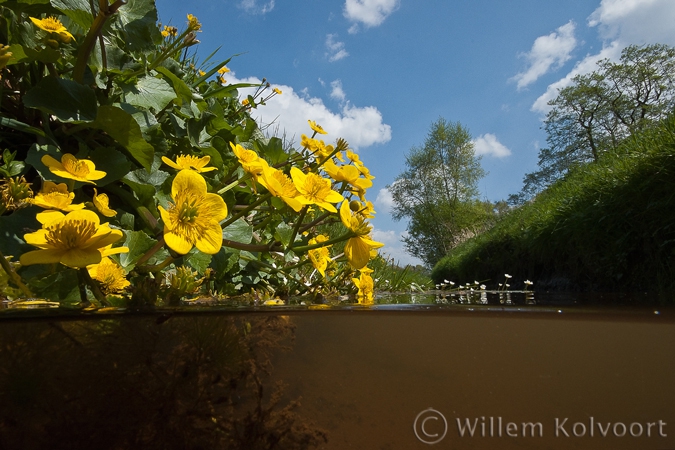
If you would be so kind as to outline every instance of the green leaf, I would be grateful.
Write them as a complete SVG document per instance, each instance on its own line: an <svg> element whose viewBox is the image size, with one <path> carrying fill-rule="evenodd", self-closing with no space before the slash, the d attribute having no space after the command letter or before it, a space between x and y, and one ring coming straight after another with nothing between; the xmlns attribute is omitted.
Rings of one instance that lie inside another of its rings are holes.
<svg viewBox="0 0 675 450"><path fill-rule="evenodd" d="M31 165L40 175L43 180L58 182L63 182L63 179L53 174L46 165L42 163L41 158L46 155L50 155L58 161L61 161L62 154L57 147L50 145L39 146L38 144L33 144L29 149L25 162Z"/></svg>
<svg viewBox="0 0 675 450"><path fill-rule="evenodd" d="M95 164L97 168L106 172L106 176L96 182L96 186L103 186L120 179L129 172L131 166L130 162L124 154L113 148L107 148L101 147L89 153L89 157Z"/></svg>
<svg viewBox="0 0 675 450"><path fill-rule="evenodd" d="M154 152L154 148L144 140L140 127L132 115L119 108L114 106L102 105L98 111L98 115L92 126L106 132L128 151L133 158L147 170L150 171L153 160Z"/></svg>
<svg viewBox="0 0 675 450"><path fill-rule="evenodd" d="M279 240L284 246L288 246L293 233L293 228L284 222L282 222L276 227L274 236L276 240Z"/></svg>
<svg viewBox="0 0 675 450"><path fill-rule="evenodd" d="M154 109L155 113L162 110L177 97L173 88L163 79L148 76L140 79L136 85L123 85L122 88L125 93L126 102L137 107L148 109Z"/></svg>
<svg viewBox="0 0 675 450"><path fill-rule="evenodd" d="M125 231L126 237L123 245L129 248L129 253L120 253L120 265L128 271L132 269L140 258L158 242L142 231Z"/></svg>
<svg viewBox="0 0 675 450"><path fill-rule="evenodd" d="M24 51L23 47L19 44L12 44L8 50L13 54L7 63L8 66L11 65L23 62L30 60Z"/></svg>
<svg viewBox="0 0 675 450"><path fill-rule="evenodd" d="M180 106L185 105L189 105L192 101L192 96L193 92L187 84L173 73L166 67L157 67L156 70L159 73L171 84L179 101L176 103Z"/></svg>
<svg viewBox="0 0 675 450"><path fill-rule="evenodd" d="M195 250L189 254L184 257L184 262L194 269L202 276L208 267L212 259L212 255L206 254L198 250Z"/></svg>
<svg viewBox="0 0 675 450"><path fill-rule="evenodd" d="M223 229L223 238L227 240L246 244L250 243L252 239L253 227L251 226L242 219L239 219L234 222Z"/></svg>
<svg viewBox="0 0 675 450"><path fill-rule="evenodd" d="M112 25L123 33L129 50L133 52L137 51L154 50L156 44L160 42L162 38L159 30L157 26L158 18L157 12L154 1L150 0L129 0L126 4L119 8L117 12L113 17L114 21Z"/></svg>
<svg viewBox="0 0 675 450"><path fill-rule="evenodd" d="M74 81L52 76L48 76L41 79L37 84L24 95L23 102L26 107L35 108L56 116L63 122L84 121L94 121L97 116L97 105L95 93L91 88Z"/></svg>
<svg viewBox="0 0 675 450"><path fill-rule="evenodd" d="M21 254L27 251L37 249L24 243L23 237L27 232L36 230L41 228L41 224L37 221L35 217L38 210L36 207L26 207L18 210L8 215L4 215L0 216L0 249L5 256L14 256L14 261L18 260Z"/></svg>
<svg viewBox="0 0 675 450"><path fill-rule="evenodd" d="M149 207L154 207L154 201L155 195L160 187L168 177L169 173L159 170L152 170L151 172L141 169L130 172L122 180L123 182L132 188L139 198L139 201Z"/></svg>
<svg viewBox="0 0 675 450"><path fill-rule="evenodd" d="M264 156L267 161L273 165L283 162L288 161L288 154L283 149L283 141L277 137L273 137L266 143L262 140L258 139L254 141L255 148L261 156Z"/></svg>
<svg viewBox="0 0 675 450"><path fill-rule="evenodd" d="M51 5L58 9L75 23L87 31L92 26L94 19L91 12L91 7L89 1L85 0L51 0Z"/></svg>

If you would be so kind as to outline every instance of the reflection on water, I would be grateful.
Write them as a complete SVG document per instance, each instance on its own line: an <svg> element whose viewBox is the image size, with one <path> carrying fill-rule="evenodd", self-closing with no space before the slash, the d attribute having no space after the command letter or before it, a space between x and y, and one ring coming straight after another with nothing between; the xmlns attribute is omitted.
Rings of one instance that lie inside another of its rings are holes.
<svg viewBox="0 0 675 450"><path fill-rule="evenodd" d="M633 309L591 310L521 306L532 294L478 292L429 300L438 304L336 308L313 310L290 307L137 315L107 315L60 319L46 316L32 320L0 319L0 449L323 449L429 449L415 434L414 419L430 408L447 418L447 435L437 448L564 449L658 449L675 448L675 391L671 386L675 374L675 310ZM457 422L478 424L474 436L460 435ZM524 435L521 424L538 424L538 436ZM506 436L506 424L517 424L518 435ZM596 424L616 426L604 437ZM430 426L426 431L440 436L442 430ZM555 426L566 419L562 431Z"/></svg>

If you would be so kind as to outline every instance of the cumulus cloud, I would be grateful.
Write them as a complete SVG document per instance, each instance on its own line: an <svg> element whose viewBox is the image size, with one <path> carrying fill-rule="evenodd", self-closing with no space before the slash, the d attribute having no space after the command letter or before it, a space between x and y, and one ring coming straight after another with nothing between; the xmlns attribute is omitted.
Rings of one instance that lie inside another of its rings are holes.
<svg viewBox="0 0 675 450"><path fill-rule="evenodd" d="M358 25L361 24L367 27L371 27L378 26L383 23L385 19L399 7L399 0L346 0L344 7L344 16L354 24L349 30L350 34L358 31Z"/></svg>
<svg viewBox="0 0 675 450"><path fill-rule="evenodd" d="M604 41L603 47L598 53L585 56L582 60L578 61L572 70L564 77L549 86L546 91L534 103L532 107L533 111L545 114L550 110L548 102L557 96L559 90L572 84L573 76L587 74L597 69L597 61L604 59L617 61L623 49L627 46L633 44L648 44L659 43L669 45L675 45L675 32L673 26L675 22L675 3L671 0L602 0L599 7L588 17L588 25L597 29L600 38Z"/></svg>
<svg viewBox="0 0 675 450"><path fill-rule="evenodd" d="M346 99L346 95L342 87L342 85L341 80L334 80L331 84L331 90L330 97L343 103Z"/></svg>
<svg viewBox="0 0 675 450"><path fill-rule="evenodd" d="M383 123L382 113L374 106L359 107L351 104L345 97L339 110L335 111L328 108L320 98L310 96L305 89L296 92L291 86L281 85L272 85L282 91L282 95L275 96L264 105L253 111L253 117L259 120L260 124L271 124L278 125L281 133L285 132L288 137L299 141L301 133L309 135L310 131L307 120L313 120L321 125L329 133L322 137L327 143L332 142L341 137L347 140L351 148L356 150L376 144L387 143L391 138L391 129L390 125ZM228 83L261 83L259 79L253 77L249 78L238 79L231 71L228 75ZM240 89L240 96L251 95L253 90Z"/></svg>
<svg viewBox="0 0 675 450"><path fill-rule="evenodd" d="M250 13L257 14L265 14L272 11L275 5L275 0L270 0L266 2L257 0L240 0L238 7Z"/></svg>
<svg viewBox="0 0 675 450"><path fill-rule="evenodd" d="M602 0L600 5L590 16L588 20L589 26L598 28L601 38L610 41L618 40L624 46L632 44L659 43L671 45L675 45L675 34L672 27L675 22L675 3L671 0Z"/></svg>
<svg viewBox="0 0 675 450"><path fill-rule="evenodd" d="M505 146L499 142L494 134L487 133L481 136L480 136L473 141L476 155L484 155L502 158L511 155L511 151Z"/></svg>
<svg viewBox="0 0 675 450"><path fill-rule="evenodd" d="M598 54L592 55L588 55L584 58L575 64L574 68L564 77L548 86L546 92L537 98L531 109L544 115L552 108L547 103L557 97L559 90L572 84L572 79L577 75L581 75L589 73L597 69L597 62L603 59L618 60L623 47L616 40L602 49Z"/></svg>
<svg viewBox="0 0 675 450"><path fill-rule="evenodd" d="M384 213L389 214L393 206L393 197L390 191L386 188L381 188L379 191L374 204L376 208L376 211Z"/></svg>
<svg viewBox="0 0 675 450"><path fill-rule="evenodd" d="M570 59L571 53L577 45L577 41L574 36L575 26L574 22L570 21L553 32L548 35L538 37L535 41L530 51L522 55L528 62L528 69L512 78L517 82L517 87L519 90L533 83L548 72L559 68Z"/></svg>
<svg viewBox="0 0 675 450"><path fill-rule="evenodd" d="M330 62L334 62L342 59L350 55L345 49L345 45L344 42L336 41L337 34L328 34L326 37L326 41L325 43L327 51L326 56Z"/></svg>

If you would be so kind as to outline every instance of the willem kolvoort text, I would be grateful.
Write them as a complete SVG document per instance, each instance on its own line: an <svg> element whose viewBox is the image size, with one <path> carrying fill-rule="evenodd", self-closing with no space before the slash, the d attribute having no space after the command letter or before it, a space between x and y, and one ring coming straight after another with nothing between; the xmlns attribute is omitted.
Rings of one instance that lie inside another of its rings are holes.
<svg viewBox="0 0 675 450"><path fill-rule="evenodd" d="M569 418L555 418L546 436L564 437L667 437L665 429L668 424L662 420L651 422L633 422L629 423L600 421L591 416L583 421L570 422ZM464 419L456 418L457 428L460 437L542 437L546 434L543 422L508 422L499 417L464 418Z"/></svg>

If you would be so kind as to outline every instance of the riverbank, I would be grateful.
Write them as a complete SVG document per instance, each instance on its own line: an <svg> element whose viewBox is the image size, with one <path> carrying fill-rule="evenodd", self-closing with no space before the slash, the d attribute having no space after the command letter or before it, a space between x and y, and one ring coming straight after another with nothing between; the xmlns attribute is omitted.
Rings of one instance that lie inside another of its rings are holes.
<svg viewBox="0 0 675 450"><path fill-rule="evenodd" d="M655 128L631 137L613 154L607 155L598 162L579 167L540 194L532 201L508 213L490 230L460 245L434 267L432 277L436 283L446 279L463 280L489 280L488 285L502 281L505 273L513 274L517 280L533 280L537 289L568 290L675 291L675 118L671 118ZM523 288L516 285L511 289Z"/></svg>

